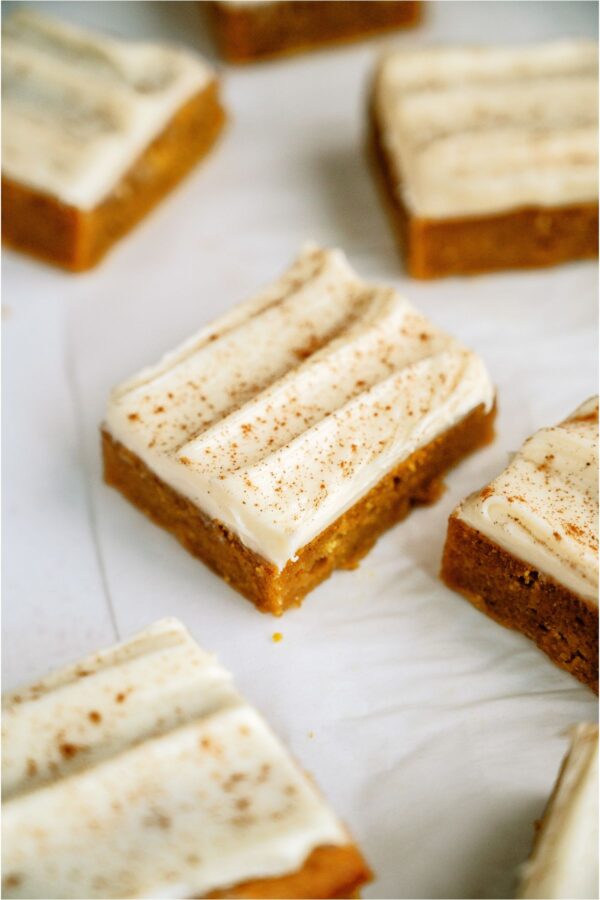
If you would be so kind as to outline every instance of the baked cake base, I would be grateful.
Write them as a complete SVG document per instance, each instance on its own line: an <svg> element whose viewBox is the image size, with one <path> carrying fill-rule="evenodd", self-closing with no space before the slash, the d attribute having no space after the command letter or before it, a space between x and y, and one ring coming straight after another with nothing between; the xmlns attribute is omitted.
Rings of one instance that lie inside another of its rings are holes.
<svg viewBox="0 0 600 900"><path fill-rule="evenodd" d="M96 265L114 243L134 227L188 172L211 148L224 123L225 116L218 98L217 82L213 81L180 108L164 130L143 153L107 198L92 210L83 210L61 203L58 199L6 178L2 178L2 210L3 242L13 248L71 271L83 271Z"/></svg>
<svg viewBox="0 0 600 900"><path fill-rule="evenodd" d="M210 3L208 7L215 35L221 54L230 62L241 63L293 54L328 45L352 41L389 30L417 25L421 17L421 5L418 0L325 0L280 0L278 2L241 6Z"/></svg>
<svg viewBox="0 0 600 900"><path fill-rule="evenodd" d="M507 627L518 630L536 643L555 663L598 692L598 609L555 581L509 553L456 516L450 516L442 564L441 577L448 587L459 592L480 610Z"/></svg>
<svg viewBox="0 0 600 900"><path fill-rule="evenodd" d="M415 217L405 207L398 186L401 180L393 161L386 150L375 111L371 107L369 153L380 191L408 272L414 278L429 279L447 276L476 274L505 269L523 269L550 266L574 260L598 258L598 203L584 203L553 207L529 207L492 215L438 220Z"/></svg>
<svg viewBox="0 0 600 900"><path fill-rule="evenodd" d="M281 570L245 546L221 523L204 515L193 503L178 493L153 473L143 461L103 430L104 479L159 525L171 532L183 545L264 612L280 615L289 607L300 604L303 598L337 568L353 569L373 546L380 535L406 516L414 505L434 502L443 490L442 475L469 452L492 441L495 409L487 412L481 404L460 422L414 453L380 481L369 493L308 544Z"/></svg>
<svg viewBox="0 0 600 900"><path fill-rule="evenodd" d="M359 888L372 879L372 874L357 848L353 845L345 846L325 846L316 848L309 856L302 867L296 872L282 876L264 879L256 879L236 885L229 889L210 893L207 898L247 898L251 900L288 900L288 898L311 898L349 898L358 897Z"/></svg>

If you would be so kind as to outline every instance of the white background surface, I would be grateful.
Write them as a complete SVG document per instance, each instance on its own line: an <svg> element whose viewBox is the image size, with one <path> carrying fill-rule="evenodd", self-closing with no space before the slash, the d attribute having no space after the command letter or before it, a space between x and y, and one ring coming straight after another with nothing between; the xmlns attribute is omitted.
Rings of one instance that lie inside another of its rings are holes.
<svg viewBox="0 0 600 900"><path fill-rule="evenodd" d="M4 468L3 670L5 690L131 633L165 614L181 617L201 644L216 653L320 785L360 842L378 877L365 895L380 898L476 898L513 896L515 867L528 855L534 819L542 812L566 744L563 732L571 723L597 715L594 695L552 664L525 639L493 624L437 580L448 512L459 499L491 478L532 430L560 419L596 390L596 265L586 262L549 271L416 283L404 276L363 154L365 91L380 40L360 45L222 73L230 123L214 153L97 271L73 277L7 252L3 254ZM424 311L483 355L498 386L500 410L497 441L452 472L444 498L386 534L356 573L338 573L280 621L262 615L102 483L98 429L110 387L279 274L306 238L344 248L361 275L393 283ZM426 24L395 39L400 43L439 41L522 41L596 32L597 4L570 2L428 3ZM132 37L177 39L212 53L195 3L45 3L44 10ZM278 645L270 639L275 630L285 635Z"/></svg>

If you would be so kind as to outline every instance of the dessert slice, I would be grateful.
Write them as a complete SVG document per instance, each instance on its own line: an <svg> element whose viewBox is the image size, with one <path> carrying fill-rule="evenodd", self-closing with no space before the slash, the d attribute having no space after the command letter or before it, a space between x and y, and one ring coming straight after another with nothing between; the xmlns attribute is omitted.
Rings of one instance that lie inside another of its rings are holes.
<svg viewBox="0 0 600 900"><path fill-rule="evenodd" d="M353 568L383 532L406 515L413 505L437 499L444 472L471 450L491 440L495 394L481 359L427 321L391 288L362 282L353 272L342 253L309 247L274 285L203 330L151 368L116 389L111 396L103 429L105 479L262 610L278 614L301 599L336 568Z"/></svg>
<svg viewBox="0 0 600 900"><path fill-rule="evenodd" d="M392 52L383 57L376 73L371 100L372 141L376 169L409 273L419 279L504 269L544 266L598 255L598 51L595 42L567 41L519 48L433 47Z"/></svg>
<svg viewBox="0 0 600 900"><path fill-rule="evenodd" d="M519 630L534 641L554 662L597 691L598 683L598 398L591 398L558 426L542 429L526 441L504 472L484 489L464 500L450 517L441 575L448 586L464 594L474 605L504 625Z"/></svg>
<svg viewBox="0 0 600 900"><path fill-rule="evenodd" d="M210 14L215 35L221 53L229 62L242 63L300 52L327 45L355 40L389 30L413 26L419 22L421 10L420 0L336 0L252 0L217 0L206 5Z"/></svg>
<svg viewBox="0 0 600 900"><path fill-rule="evenodd" d="M536 836L533 852L524 870L518 898L545 898L549 900L590 900L599 896L598 769L598 726L582 723L573 730L570 749L564 760L552 795Z"/></svg>
<svg viewBox="0 0 600 900"><path fill-rule="evenodd" d="M177 619L160 621L128 641L53 674L37 684L3 699L2 834L3 896L35 898L232 897L316 898L351 897L371 874L352 838L258 713L235 690L229 673L198 647Z"/></svg>
<svg viewBox="0 0 600 900"><path fill-rule="evenodd" d="M186 50L168 45L126 42L58 22L27 11L17 11L3 25L2 84L2 201L3 239L8 245L75 272L90 268L164 196L211 147L224 122L214 73L201 59Z"/></svg>

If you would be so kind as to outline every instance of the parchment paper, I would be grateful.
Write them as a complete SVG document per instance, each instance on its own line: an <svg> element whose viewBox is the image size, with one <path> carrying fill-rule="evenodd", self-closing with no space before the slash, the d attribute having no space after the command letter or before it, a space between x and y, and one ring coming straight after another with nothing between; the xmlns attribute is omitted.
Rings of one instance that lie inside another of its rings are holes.
<svg viewBox="0 0 600 900"><path fill-rule="evenodd" d="M212 155L100 268L88 275L69 276L6 251L3 256L4 394L4 478L3 665L5 690L127 635L164 615L179 616L202 645L216 652L349 824L378 876L365 896L383 898L479 898L512 896L515 868L525 857L566 746L566 727L597 715L594 695L555 667L524 638L495 625L440 583L438 573L448 514L459 499L495 475L532 430L561 419L597 389L596 265L581 263L545 271L418 283L405 278L364 157L365 91L380 40L272 64L222 70L230 124ZM307 238L344 249L361 275L394 284L428 315L483 355L499 389L498 437L493 445L466 461L448 477L448 491L434 507L419 510L385 536L356 572L337 573L280 621L263 616L101 482L98 428L111 387L277 276ZM574 34L596 35L596 3L568 3L429 2L424 27L391 39L403 44L437 41L520 42ZM173 38L213 54L195 3L74 3L40 3L46 12L140 38Z"/></svg>

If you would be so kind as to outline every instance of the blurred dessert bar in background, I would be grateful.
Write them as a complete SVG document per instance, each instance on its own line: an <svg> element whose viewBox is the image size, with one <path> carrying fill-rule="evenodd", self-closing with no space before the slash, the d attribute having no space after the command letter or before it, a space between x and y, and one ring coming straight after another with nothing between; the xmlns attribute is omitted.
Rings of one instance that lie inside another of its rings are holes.
<svg viewBox="0 0 600 900"><path fill-rule="evenodd" d="M414 505L438 499L445 470L493 437L494 391L482 359L433 325L390 287L364 282L353 272L343 253L309 246L277 282L200 332L158 363L114 390L103 429L105 479L262 610L276 614L297 603L336 568L354 568L383 532L405 516Z"/></svg>
<svg viewBox="0 0 600 900"><path fill-rule="evenodd" d="M300 52L328 45L355 40L390 30L415 26L419 21L422 9L420 0L334 0L222 0L203 4L209 13L216 40L222 56L230 62L241 63Z"/></svg>
<svg viewBox="0 0 600 900"><path fill-rule="evenodd" d="M442 568L442 580L469 599L475 606L504 625L518 630L533 640L554 662L597 691L598 687L598 398L591 398L559 425L539 430L523 446L500 476L459 505L450 518Z"/></svg>
<svg viewBox="0 0 600 900"><path fill-rule="evenodd" d="M318 898L351 897L372 875L353 839L259 714L236 691L229 673L198 647L177 619L163 619L122 644L82 660L3 700L2 831L3 897L18 898L245 897Z"/></svg>
<svg viewBox="0 0 600 900"><path fill-rule="evenodd" d="M503 269L544 266L598 256L598 44L582 40L512 48L438 47L399 49L383 56L376 72L371 97L371 148L376 173L409 274L422 279Z"/></svg>
<svg viewBox="0 0 600 900"><path fill-rule="evenodd" d="M538 828L531 857L524 869L518 896L522 900L535 900L540 897L549 900L586 900L599 897L599 863L598 794L599 790L598 769L598 726L584 723L573 728L570 748L564 760L552 795Z"/></svg>
<svg viewBox="0 0 600 900"><path fill-rule="evenodd" d="M224 122L214 71L191 51L165 44L127 42L52 20L26 11L16 11L3 25L2 82L2 214L4 243L72 271L92 268L118 239L130 230L191 168L212 146Z"/></svg>

